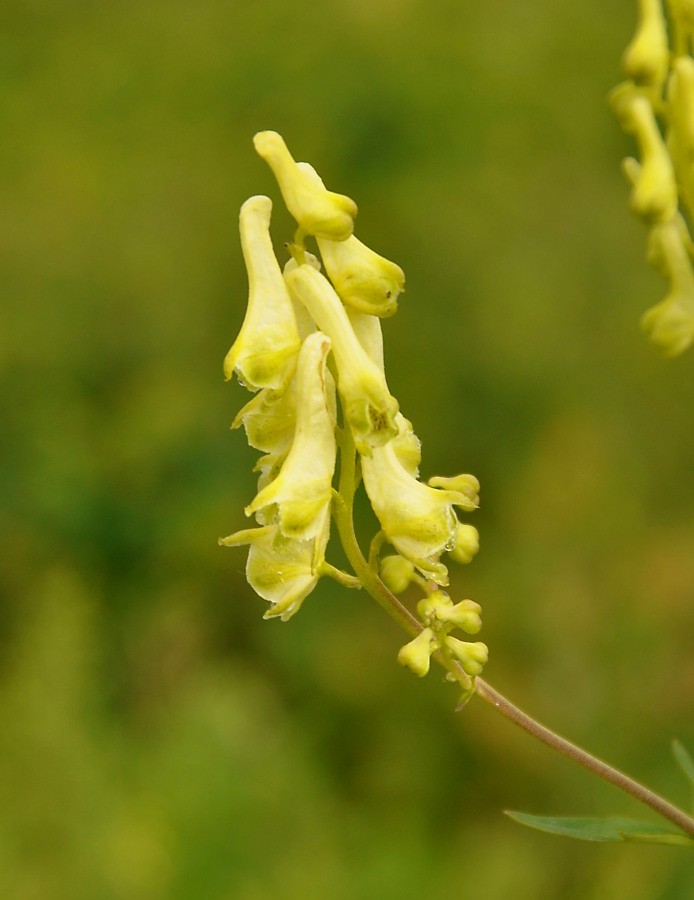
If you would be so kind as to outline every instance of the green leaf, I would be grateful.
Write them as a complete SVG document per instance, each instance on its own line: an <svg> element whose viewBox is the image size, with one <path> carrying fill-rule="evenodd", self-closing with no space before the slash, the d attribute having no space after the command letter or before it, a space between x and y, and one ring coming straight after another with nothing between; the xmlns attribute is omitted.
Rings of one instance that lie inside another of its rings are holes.
<svg viewBox="0 0 694 900"><path fill-rule="evenodd" d="M657 825L621 817L609 817L605 819L593 818L536 816L515 811L504 811L510 818L524 825L545 832L589 841L606 842L622 842L626 841L665 844L688 846L694 846L694 841L685 835Z"/></svg>

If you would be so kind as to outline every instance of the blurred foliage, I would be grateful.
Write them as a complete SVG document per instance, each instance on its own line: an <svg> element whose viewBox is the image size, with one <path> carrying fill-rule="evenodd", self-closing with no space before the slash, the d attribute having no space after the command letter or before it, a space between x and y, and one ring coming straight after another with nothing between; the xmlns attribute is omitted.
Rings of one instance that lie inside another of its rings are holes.
<svg viewBox="0 0 694 900"><path fill-rule="evenodd" d="M330 186L357 199L359 237L404 267L409 281L398 315L386 323L389 382L424 443L423 475L471 470L482 480L481 555L455 578L454 592L483 603L491 682L548 723L681 802L687 791L667 752L673 734L694 746L694 354L664 363L637 330L637 318L665 289L643 261L643 234L630 216L618 162L629 149L604 104L636 17L629 2L322 0L300 8L277 2L5 0L0 45L0 221L1 525L5 548L0 573L0 895L19 900L267 900L480 896L486 899L686 900L694 893L691 859L679 848L582 845L525 831L499 814L507 806L553 815L642 815L636 804L552 755L476 700L455 716L451 690L434 677L420 683L394 663L402 637L368 598L323 582L291 623L261 622L263 604L245 584L243 551L220 551L215 538L243 526L242 506L253 496L252 455L240 434L226 431L246 392L221 380L221 362L243 318L246 288L236 228L237 208L249 194L277 191L249 139L261 127L281 131L298 157L312 161ZM279 206L273 229L278 249L292 232Z"/></svg>

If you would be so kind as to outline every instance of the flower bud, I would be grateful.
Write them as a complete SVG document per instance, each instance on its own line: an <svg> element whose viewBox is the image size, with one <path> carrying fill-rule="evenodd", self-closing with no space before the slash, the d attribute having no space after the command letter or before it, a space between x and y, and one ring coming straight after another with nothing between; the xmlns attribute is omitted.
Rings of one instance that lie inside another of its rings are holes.
<svg viewBox="0 0 694 900"><path fill-rule="evenodd" d="M636 33L624 52L622 59L622 64L625 74L639 84L661 86L668 72L669 54L666 23L660 0L639 0L639 20Z"/></svg>
<svg viewBox="0 0 694 900"><path fill-rule="evenodd" d="M379 569L379 574L381 579L388 589L395 594L403 593L407 588L411 582L414 574L414 566L412 562L399 555L392 555L384 557L380 560Z"/></svg>
<svg viewBox="0 0 694 900"><path fill-rule="evenodd" d="M459 524L456 530L455 541L455 546L449 553L449 558L460 564L466 564L470 563L479 550L479 534L477 530L474 526L467 524Z"/></svg>
<svg viewBox="0 0 694 900"><path fill-rule="evenodd" d="M452 601L447 593L441 590L435 590L419 601L417 605L417 614L425 625L430 626L437 621L439 621L438 611L444 609L452 607L453 605Z"/></svg>
<svg viewBox="0 0 694 900"><path fill-rule="evenodd" d="M438 646L431 629L425 628L415 638L400 649L397 658L398 662L407 668L419 677L425 676L429 671L431 654Z"/></svg>
<svg viewBox="0 0 694 900"><path fill-rule="evenodd" d="M253 391L263 388L283 389L293 372L300 343L290 297L272 247L269 231L272 204L269 198L255 195L241 206L240 221L241 243L249 281L249 295L247 311L239 334L224 361L224 374L227 381L235 371L243 384Z"/></svg>
<svg viewBox="0 0 694 900"><path fill-rule="evenodd" d="M476 634L481 630L482 622L480 614L481 610L480 605L471 600L463 600L456 604L448 607L443 607L436 611L436 616L439 621L460 629L469 634Z"/></svg>
<svg viewBox="0 0 694 900"><path fill-rule="evenodd" d="M473 677L479 675L482 671L484 666L488 660L488 649L485 643L479 642L472 643L459 640L450 636L445 636L445 643L446 646L460 663L465 673Z"/></svg>
<svg viewBox="0 0 694 900"><path fill-rule="evenodd" d="M478 480L474 475L466 474L462 474L457 476L449 477L435 476L429 479L428 484L432 487L440 487L450 490L459 492L469 499L470 504L468 510L469 511L476 509L479 505L479 495L480 485Z"/></svg>
<svg viewBox="0 0 694 900"><path fill-rule="evenodd" d="M294 160L281 136L274 131L263 131L254 136L255 151L268 163L274 174L288 210L302 229L310 234L336 241L343 241L352 235L357 206L349 197L329 191L317 183L311 175L301 169Z"/></svg>

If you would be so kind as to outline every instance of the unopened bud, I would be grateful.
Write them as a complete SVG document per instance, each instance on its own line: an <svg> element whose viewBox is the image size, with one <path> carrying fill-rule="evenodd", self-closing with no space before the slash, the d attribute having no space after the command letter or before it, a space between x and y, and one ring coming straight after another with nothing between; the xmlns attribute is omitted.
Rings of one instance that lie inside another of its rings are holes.
<svg viewBox="0 0 694 900"><path fill-rule="evenodd" d="M480 674L488 659L488 650L487 645L481 642L470 643L462 641L452 637L448 636L445 639L446 646L460 663L464 671L469 675L473 677Z"/></svg>
<svg viewBox="0 0 694 900"><path fill-rule="evenodd" d="M399 555L390 555L381 559L379 569L380 578L389 590L395 594L399 594L405 591L411 582L414 574L414 564L410 561Z"/></svg>
<svg viewBox="0 0 694 900"><path fill-rule="evenodd" d="M425 676L429 671L431 653L438 647L431 628L425 628L415 638L400 649L397 659L400 664L406 667L419 677Z"/></svg>
<svg viewBox="0 0 694 900"><path fill-rule="evenodd" d="M456 530L455 541L455 547L450 551L449 556L451 559L460 564L466 564L470 563L479 550L479 534L477 530L474 526L467 524L459 524Z"/></svg>
<svg viewBox="0 0 694 900"><path fill-rule="evenodd" d="M481 610L480 605L471 600L464 600L448 608L444 608L436 614L440 621L444 622L456 627L469 634L476 634L481 630L482 622L480 614Z"/></svg>
<svg viewBox="0 0 694 900"><path fill-rule="evenodd" d="M467 497L470 502L469 510L473 510L479 506L479 495L480 485L478 480L474 475L468 474L463 474L451 477L434 476L427 481L430 487L441 487L447 490L457 491Z"/></svg>

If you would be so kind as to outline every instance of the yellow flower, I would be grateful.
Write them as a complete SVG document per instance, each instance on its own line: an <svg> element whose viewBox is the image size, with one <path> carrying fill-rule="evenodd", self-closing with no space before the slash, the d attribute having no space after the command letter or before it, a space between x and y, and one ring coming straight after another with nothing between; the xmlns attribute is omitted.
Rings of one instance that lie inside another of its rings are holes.
<svg viewBox="0 0 694 900"><path fill-rule="evenodd" d="M639 147L640 163L633 159L625 160L623 164L625 173L632 185L630 201L632 211L648 222L663 222L673 217L677 210L678 202L678 192L672 162L660 132L651 103L645 96L637 91L628 92L620 99L615 100L614 107L624 130L635 135Z"/></svg>
<svg viewBox="0 0 694 900"><path fill-rule="evenodd" d="M295 365L300 343L291 300L273 250L269 232L272 203L268 197L255 196L246 201L241 208L240 219L241 243L249 280L249 297L246 315L239 334L224 361L224 376L228 381L235 372L243 384L253 391L263 388L281 389L290 378Z"/></svg>
<svg viewBox="0 0 694 900"><path fill-rule="evenodd" d="M362 457L361 465L364 484L372 506L389 541L401 555L411 560L424 575L439 584L448 584L447 568L438 560L443 551L454 546L458 523L453 507L458 506L469 511L471 507L470 498L460 491L438 489L422 484L407 471L400 461L392 441L384 447L374 448L372 457Z"/></svg>
<svg viewBox="0 0 694 900"><path fill-rule="evenodd" d="M641 326L651 339L669 356L681 354L694 340L694 275L686 243L686 228L679 215L669 222L654 226L649 237L649 261L662 275L670 280L670 291L663 301L646 311L641 320Z"/></svg>
<svg viewBox="0 0 694 900"><path fill-rule="evenodd" d="M272 604L263 618L281 617L282 621L288 620L300 607L304 600L316 586L329 535L329 517L327 517L321 533L313 540L299 540L283 536L277 524L241 531L219 540L221 546L237 546L246 544L250 546L246 569L247 580L258 595Z"/></svg>
<svg viewBox="0 0 694 900"><path fill-rule="evenodd" d="M296 425L292 444L277 476L261 490L245 511L247 516L259 511L272 515L272 510L277 509L279 528L285 536L304 540L317 537L330 510L332 483L336 456L335 419L328 393L334 390L330 376L326 369L326 359L331 343L329 338L319 331L307 337L302 346L296 371Z"/></svg>
<svg viewBox="0 0 694 900"><path fill-rule="evenodd" d="M232 429L238 428L243 424L249 445L266 453L282 455L287 452L293 436L296 422L296 404L295 379L292 380L285 391L281 392L267 388L260 391L240 410L232 424Z"/></svg>
<svg viewBox="0 0 694 900"><path fill-rule="evenodd" d="M370 454L371 448L383 445L397 433L395 418L398 408L397 401L390 394L382 371L369 357L357 338L344 307L328 281L310 265L300 265L284 274L292 295L304 304L321 331L330 337L338 374L338 388L342 398L345 417L351 427L357 448L364 455Z"/></svg>
<svg viewBox="0 0 694 900"><path fill-rule="evenodd" d="M383 318L392 316L397 310L397 297L404 290L405 278L403 270L396 264L377 254L352 235L344 241L337 242L319 238L318 244L326 270L339 296L344 303L360 311Z"/></svg>
<svg viewBox="0 0 694 900"><path fill-rule="evenodd" d="M302 229L310 234L338 241L344 240L352 234L357 207L353 200L346 196L328 191L309 174L302 170L294 160L281 136L274 131L263 131L254 136L255 151L268 163L274 174L288 210Z"/></svg>
<svg viewBox="0 0 694 900"><path fill-rule="evenodd" d="M661 86L668 72L669 53L666 23L660 0L639 0L639 21L635 35L623 54L622 65L626 75L639 84Z"/></svg>

